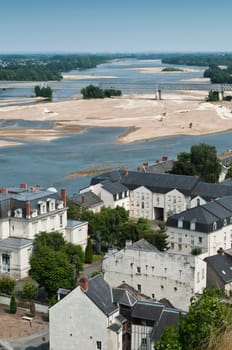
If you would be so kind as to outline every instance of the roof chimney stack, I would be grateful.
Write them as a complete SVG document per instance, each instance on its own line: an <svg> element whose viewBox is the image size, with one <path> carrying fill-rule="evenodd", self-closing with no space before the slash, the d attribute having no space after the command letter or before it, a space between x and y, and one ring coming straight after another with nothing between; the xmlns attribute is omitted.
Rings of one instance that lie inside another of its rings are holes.
<svg viewBox="0 0 232 350"><path fill-rule="evenodd" d="M88 278L85 273L82 273L81 278L80 276L79 284L82 291L86 293L88 291L89 287L88 282Z"/></svg>
<svg viewBox="0 0 232 350"><path fill-rule="evenodd" d="M30 206L30 202L28 199L26 202L26 218L29 219L30 219L31 215Z"/></svg>
<svg viewBox="0 0 232 350"><path fill-rule="evenodd" d="M25 183L21 183L20 186L20 188L25 189L27 189L27 184Z"/></svg>
<svg viewBox="0 0 232 350"><path fill-rule="evenodd" d="M61 189L61 198L64 204L64 206L65 208L67 203L66 194L66 189Z"/></svg>

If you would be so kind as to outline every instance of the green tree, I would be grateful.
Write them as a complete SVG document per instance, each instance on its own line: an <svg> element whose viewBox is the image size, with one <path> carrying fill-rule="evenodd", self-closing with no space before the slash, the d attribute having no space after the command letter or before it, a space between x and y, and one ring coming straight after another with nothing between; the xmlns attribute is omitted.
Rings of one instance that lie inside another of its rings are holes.
<svg viewBox="0 0 232 350"><path fill-rule="evenodd" d="M63 249L65 245L65 241L63 236L62 233L55 231L50 232L42 231L35 236L34 244L34 248L35 250L40 247L43 246L49 247L55 251L59 251Z"/></svg>
<svg viewBox="0 0 232 350"><path fill-rule="evenodd" d="M85 263L91 264L93 259L93 252L91 238L88 238L88 240L85 252Z"/></svg>
<svg viewBox="0 0 232 350"><path fill-rule="evenodd" d="M10 313L15 314L17 311L17 307L15 294L14 293L11 295L10 302Z"/></svg>
<svg viewBox="0 0 232 350"><path fill-rule="evenodd" d="M232 178L232 165L230 165L227 171L226 175L226 179L231 178Z"/></svg>
<svg viewBox="0 0 232 350"><path fill-rule="evenodd" d="M81 90L81 94L82 94L84 99L91 99L100 98L104 98L104 91L98 87L93 85L88 85L88 86L84 88Z"/></svg>
<svg viewBox="0 0 232 350"><path fill-rule="evenodd" d="M35 251L33 255L31 256L30 261L31 268L28 274L35 280L36 280L40 287L44 287L48 294L49 298L53 296L60 287L72 289L75 285L74 277L75 273L74 269L72 265L69 261L67 256L64 252L60 251L56 251L46 246L39 246Z"/></svg>
<svg viewBox="0 0 232 350"><path fill-rule="evenodd" d="M11 295L13 292L15 288L16 283L15 279L14 279L10 277L2 277L0 280L0 293L8 295Z"/></svg>
<svg viewBox="0 0 232 350"><path fill-rule="evenodd" d="M32 283L28 281L26 281L23 286L22 293L22 298L24 299L31 300L36 298L38 292L38 288Z"/></svg>
<svg viewBox="0 0 232 350"><path fill-rule="evenodd" d="M198 144L200 145L193 145L191 148L191 162L195 167L197 175L199 175L204 181L214 183L218 182L219 177L221 169L221 165L217 157L216 147L203 143Z"/></svg>
<svg viewBox="0 0 232 350"><path fill-rule="evenodd" d="M212 335L216 333L219 338L224 333L226 328L232 325L232 309L231 304L223 302L221 298L223 294L222 290L211 289L209 290L204 290L203 294L199 299L195 298L192 298L188 313L186 315L180 314L179 326L172 328L167 328L160 340L156 342L154 348L157 350L171 349L190 350L207 350Z"/></svg>

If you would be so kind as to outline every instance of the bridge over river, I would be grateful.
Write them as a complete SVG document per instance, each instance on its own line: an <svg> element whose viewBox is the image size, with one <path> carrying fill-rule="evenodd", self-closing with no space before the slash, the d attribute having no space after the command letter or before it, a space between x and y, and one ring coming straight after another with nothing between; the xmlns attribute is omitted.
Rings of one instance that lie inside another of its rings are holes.
<svg viewBox="0 0 232 350"><path fill-rule="evenodd" d="M200 83L159 83L155 84L149 83L138 83L134 82L128 83L124 83L120 82L120 83L115 82L111 83L106 82L98 84L101 89L112 89L121 90L123 94L124 92L139 93L144 92L151 93L155 93L157 99L161 99L161 93L171 91L199 91L209 91L211 90L219 93L219 99L222 99L224 92L228 91L232 91L232 84L222 84Z"/></svg>

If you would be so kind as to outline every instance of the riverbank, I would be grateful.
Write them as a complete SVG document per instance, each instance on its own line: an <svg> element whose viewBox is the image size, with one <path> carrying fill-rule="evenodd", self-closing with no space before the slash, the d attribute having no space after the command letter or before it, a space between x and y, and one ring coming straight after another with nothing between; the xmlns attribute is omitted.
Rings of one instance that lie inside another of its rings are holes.
<svg viewBox="0 0 232 350"><path fill-rule="evenodd" d="M125 95L119 98L87 100L70 100L58 102L49 102L32 105L15 106L0 107L0 120L13 120L22 119L28 121L48 121L52 122L53 127L45 128L41 129L9 127L2 127L0 130L1 146L9 145L6 143L26 140L49 141L59 138L67 134L76 133L84 128L91 127L123 127L128 128L128 131L118 137L118 141L122 143L127 143L161 137L180 135L202 135L219 133L232 130L232 102L224 102L210 103L205 101L207 95L207 91L185 91L181 93L162 93L162 100L156 100L154 95L146 94Z"/></svg>

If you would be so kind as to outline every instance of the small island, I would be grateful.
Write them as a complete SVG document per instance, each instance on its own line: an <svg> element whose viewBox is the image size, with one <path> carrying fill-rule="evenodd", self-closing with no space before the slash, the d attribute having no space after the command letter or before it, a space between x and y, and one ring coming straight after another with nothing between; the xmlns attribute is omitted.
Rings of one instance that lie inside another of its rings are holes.
<svg viewBox="0 0 232 350"><path fill-rule="evenodd" d="M182 69L175 67L166 67L162 69L162 72L183 72L183 69Z"/></svg>

